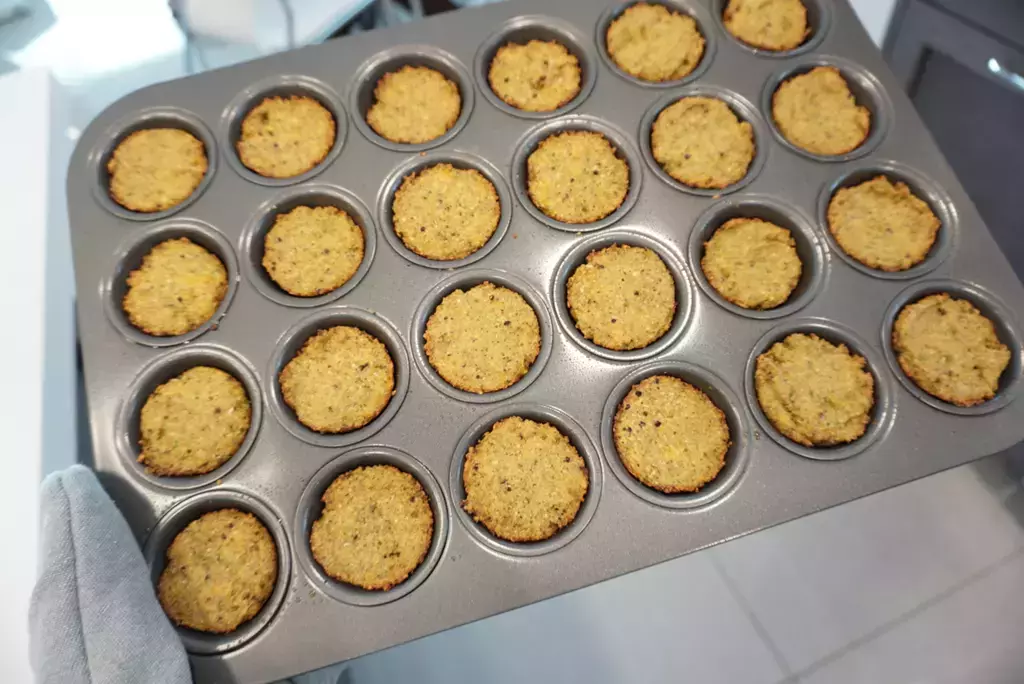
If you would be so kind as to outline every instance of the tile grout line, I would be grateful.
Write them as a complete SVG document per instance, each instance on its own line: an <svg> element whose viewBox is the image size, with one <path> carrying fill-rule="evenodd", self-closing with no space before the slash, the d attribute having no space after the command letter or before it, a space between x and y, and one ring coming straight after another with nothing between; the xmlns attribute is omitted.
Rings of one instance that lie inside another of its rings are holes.
<svg viewBox="0 0 1024 684"><path fill-rule="evenodd" d="M792 683L796 684L807 676L838 660L845 655L878 638L895 628L997 571L1024 555L1024 545L1019 545L1011 552L965 578L959 582L927 599L913 608L885 622L859 637L853 639L844 646L821 658L792 675Z"/></svg>
<svg viewBox="0 0 1024 684"><path fill-rule="evenodd" d="M783 676L780 684L795 681L793 671L781 651L771 638L769 633L748 604L745 598L734 583L712 549L708 549L711 562L717 572L722 579L729 592L748 618L758 636L766 646L782 672Z"/></svg>

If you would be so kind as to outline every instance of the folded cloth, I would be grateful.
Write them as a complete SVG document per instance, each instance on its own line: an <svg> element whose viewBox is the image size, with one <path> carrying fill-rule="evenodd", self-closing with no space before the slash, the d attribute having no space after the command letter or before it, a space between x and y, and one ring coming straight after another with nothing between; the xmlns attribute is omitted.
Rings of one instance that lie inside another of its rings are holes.
<svg viewBox="0 0 1024 684"><path fill-rule="evenodd" d="M51 474L42 483L39 574L30 605L30 657L38 684L188 684L192 682L187 655L174 629L157 602L147 565L127 524L90 469L74 465L67 470Z"/></svg>

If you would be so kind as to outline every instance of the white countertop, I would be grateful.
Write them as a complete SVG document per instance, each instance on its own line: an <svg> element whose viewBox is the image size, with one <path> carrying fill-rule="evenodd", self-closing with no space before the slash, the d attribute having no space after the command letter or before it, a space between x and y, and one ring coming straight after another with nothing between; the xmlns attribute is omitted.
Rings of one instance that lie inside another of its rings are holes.
<svg viewBox="0 0 1024 684"><path fill-rule="evenodd" d="M68 109L61 90L43 69L17 72L0 77L0 102L18 104L0 108L0 128L6 164L0 165L0 202L5 207L0 232L0 306L4 319L4 333L0 338L0 357L5 359L3 390L0 394L0 434L4 434L3 475L0 479L0 536L4 541L4 562L0 564L0 681L29 682L26 617L36 570L39 483L43 473L72 464L76 459L75 346L73 307L73 277L63 188L66 167L72 144L65 134Z"/></svg>

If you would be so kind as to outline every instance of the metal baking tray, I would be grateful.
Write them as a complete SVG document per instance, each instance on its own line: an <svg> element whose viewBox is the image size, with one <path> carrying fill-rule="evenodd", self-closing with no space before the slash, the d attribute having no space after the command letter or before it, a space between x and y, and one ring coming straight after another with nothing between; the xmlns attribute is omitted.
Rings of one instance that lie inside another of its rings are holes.
<svg viewBox="0 0 1024 684"><path fill-rule="evenodd" d="M708 43L701 66L682 82L651 86L616 70L604 52L604 28L625 5L576 0L514 0L274 56L142 90L109 107L83 134L71 162L67 189L91 430L98 469L158 573L166 544L184 524L212 506L235 505L263 516L281 549L280 584L260 615L238 631L222 637L183 632L198 682L265 682L347 659L588 585L1003 450L1024 438L1024 401L1016 400L1021 373L1021 341L1015 313L1024 310L1024 290L914 111L845 1L805 0L816 32L805 46L780 56L746 48L723 31L720 0L671 0L672 5L696 18ZM547 542L531 545L500 543L462 513L459 465L465 450L495 419L515 413L550 421L568 434L590 466L591 490L574 523ZM322 490L335 475L360 463L393 463L418 477L430 496L438 524L424 564L404 583L387 592L366 592L331 581L312 562L306 538ZM751 360L771 343L793 330L812 330L863 353L876 380L877 400L869 433L850 446L804 449L780 436L764 418L751 391ZM614 453L609 420L630 384L654 372L674 373L705 389L726 414L734 442L720 478L697 494L666 496L642 487L625 472ZM237 455L209 476L169 480L148 476L135 462L138 408L153 387L196 362L220 366L243 380L255 406L251 432ZM426 316L448 291L487 279L519 290L538 311L543 351L528 375L509 389L489 395L461 393L442 382L425 361L421 337ZM970 298L993 320L1014 354L996 399L973 409L957 409L924 395L901 375L888 341L893 317L903 303L938 289ZM384 341L396 364L396 393L384 414L358 432L329 436L306 430L282 401L275 375L306 337L319 328L343 322L363 327ZM597 348L578 335L564 305L565 279L590 249L613 243L646 244L662 254L676 280L679 309L670 333L647 349L621 353ZM496 184L502 207L501 225L487 246L465 260L441 265L423 260L402 247L390 227L389 200L401 178L421 164L442 161L480 169ZM837 250L823 221L831 191L880 172L906 180L943 220L942 238L924 263L900 275L868 271ZM231 286L214 320L186 336L154 339L127 325L119 307L125 276L156 241L185 235L222 257ZM650 157L649 126L661 107L687 92L716 94L753 124L758 154L747 180L723 191L693 191L669 179ZM540 138L563 129L600 130L630 163L631 190L621 209L596 224L569 227L537 212L524 193L524 159ZM342 206L364 227L367 249L363 267L344 288L314 300L291 297L274 287L259 268L261 239L276 213L304 202ZM756 213L792 229L806 270L792 301L773 311L751 313L726 303L705 282L698 267L702 240L726 218ZM137 215L110 202L103 165L115 143L132 130L155 125L183 127L201 138L211 161L208 177L188 202L161 214ZM841 158L820 158L795 149L778 136L766 107L779 80L818 64L836 64L873 114L874 129L864 146ZM269 180L245 170L233 152L240 118L260 97L276 93L306 93L322 101L336 117L337 143L322 165L294 180ZM458 83L463 111L450 133L426 145L396 145L379 139L362 120L378 76L405 63L433 65ZM495 100L484 74L498 45L536 37L557 39L578 55L583 72L581 95L553 115L523 114Z"/></svg>

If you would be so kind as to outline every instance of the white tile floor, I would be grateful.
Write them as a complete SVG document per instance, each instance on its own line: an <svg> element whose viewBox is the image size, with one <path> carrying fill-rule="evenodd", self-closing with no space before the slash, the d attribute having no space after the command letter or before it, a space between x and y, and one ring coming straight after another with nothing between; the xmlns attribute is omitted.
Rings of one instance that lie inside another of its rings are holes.
<svg viewBox="0 0 1024 684"><path fill-rule="evenodd" d="M969 684L1024 683L1024 597L1024 508L1020 486L999 457L922 480L692 555L551 600L353 661L346 674L352 684L495 682L673 682L785 684L924 683Z"/></svg>

